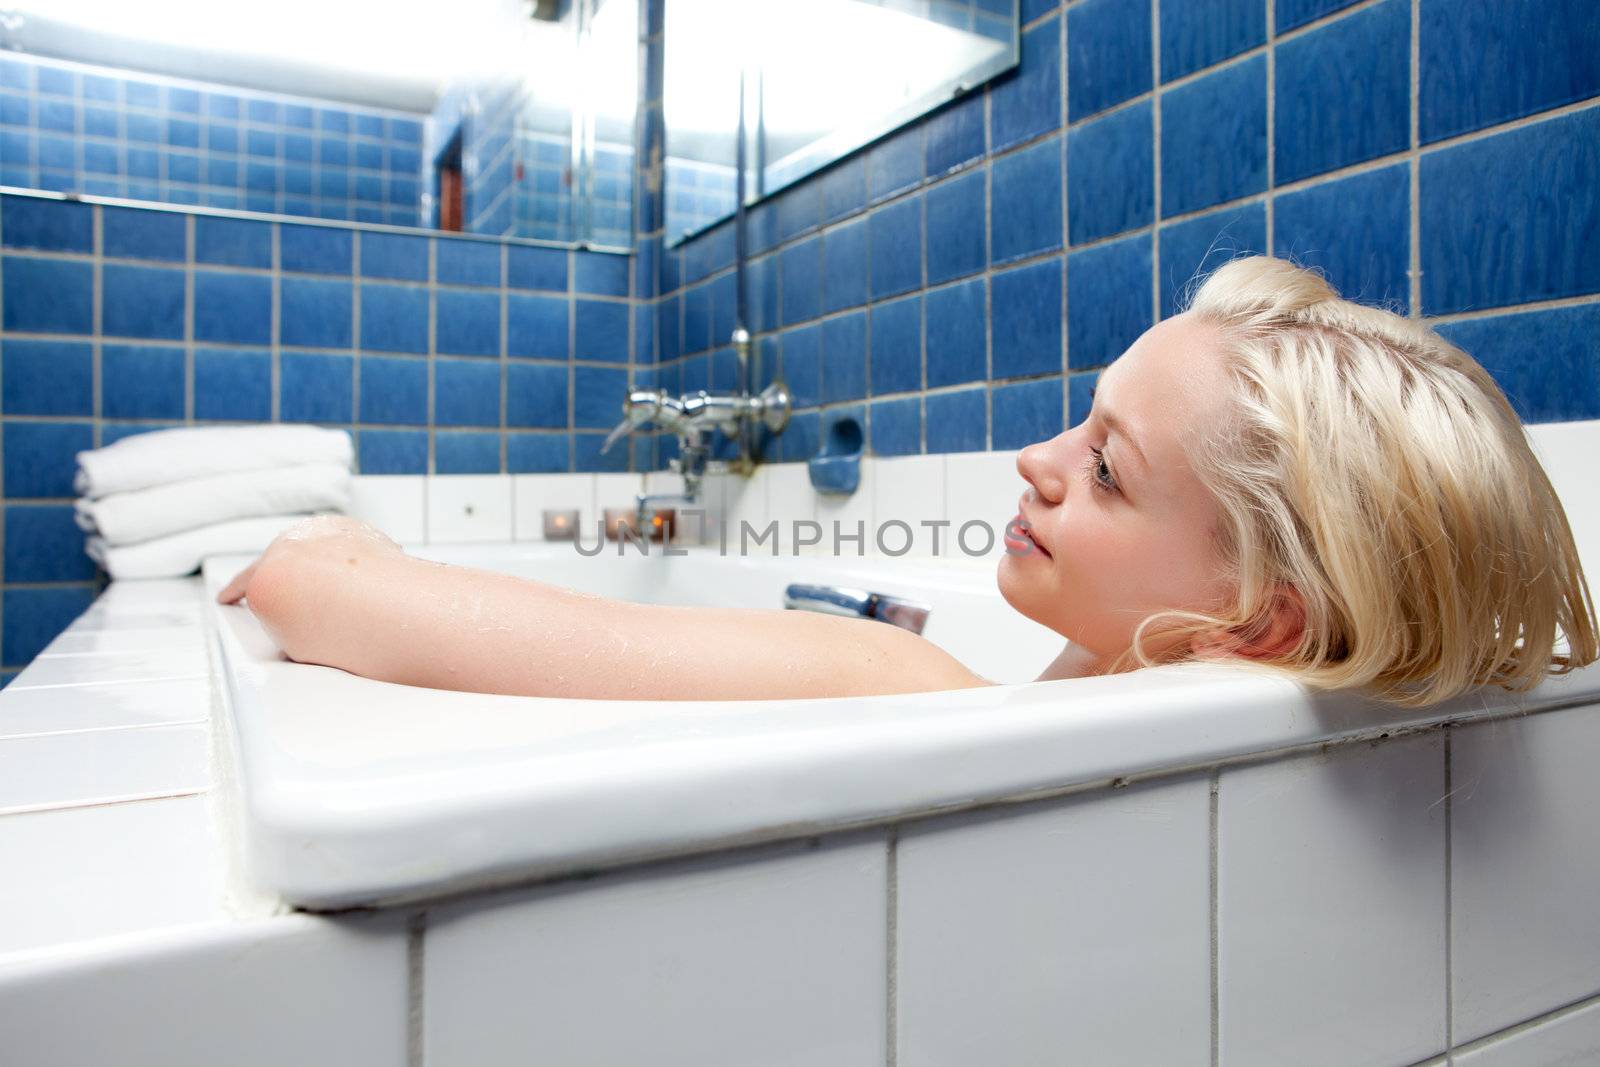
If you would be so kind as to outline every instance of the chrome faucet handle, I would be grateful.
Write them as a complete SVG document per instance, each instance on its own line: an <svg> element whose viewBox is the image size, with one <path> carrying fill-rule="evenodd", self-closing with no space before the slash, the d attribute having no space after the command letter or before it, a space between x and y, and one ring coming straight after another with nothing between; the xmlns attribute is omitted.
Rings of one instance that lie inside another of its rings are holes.
<svg viewBox="0 0 1600 1067"><path fill-rule="evenodd" d="M623 419L608 435L601 447L601 453L608 451L621 437L653 421L657 422L669 429L675 429L681 420L681 402L656 389L636 389L629 392L622 403Z"/></svg>

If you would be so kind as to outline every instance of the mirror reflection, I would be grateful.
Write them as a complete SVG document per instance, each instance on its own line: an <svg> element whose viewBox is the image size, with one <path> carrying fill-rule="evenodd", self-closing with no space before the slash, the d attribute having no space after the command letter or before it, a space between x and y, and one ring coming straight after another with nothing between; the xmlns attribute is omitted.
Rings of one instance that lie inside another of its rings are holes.
<svg viewBox="0 0 1600 1067"><path fill-rule="evenodd" d="M632 135L636 100L637 0L344 0L282 0L269 8L198 0L156 0L132 6L113 0L20 0L0 16L0 185L209 208L446 230L619 249L631 248Z"/></svg>
<svg viewBox="0 0 1600 1067"><path fill-rule="evenodd" d="M746 203L777 191L1018 63L1017 0L667 0L665 16L666 227L669 243L676 243L734 213L740 116L744 115Z"/></svg>

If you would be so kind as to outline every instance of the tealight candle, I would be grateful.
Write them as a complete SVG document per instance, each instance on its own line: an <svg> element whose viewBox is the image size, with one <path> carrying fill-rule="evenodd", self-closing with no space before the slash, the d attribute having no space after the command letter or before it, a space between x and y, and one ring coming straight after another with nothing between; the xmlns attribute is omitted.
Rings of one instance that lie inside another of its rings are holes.
<svg viewBox="0 0 1600 1067"><path fill-rule="evenodd" d="M544 539L548 541L569 541L576 538L580 514L578 509L546 509L542 513Z"/></svg>

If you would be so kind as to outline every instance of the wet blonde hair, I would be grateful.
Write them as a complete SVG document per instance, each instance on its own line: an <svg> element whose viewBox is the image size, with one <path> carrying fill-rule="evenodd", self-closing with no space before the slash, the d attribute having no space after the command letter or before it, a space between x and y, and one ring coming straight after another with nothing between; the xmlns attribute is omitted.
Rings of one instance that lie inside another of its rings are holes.
<svg viewBox="0 0 1600 1067"><path fill-rule="evenodd" d="M1364 687L1381 699L1413 707L1434 703L1484 683L1525 691L1548 673L1563 673L1597 659L1595 611L1565 514L1505 395L1477 362L1421 323L1342 299L1320 275L1275 258L1258 256L1234 260L1210 274L1189 305L1194 316L1220 329L1223 363L1237 385L1232 415L1198 450L1196 468L1220 504L1219 546L1237 584L1236 603L1216 614L1177 613L1145 620L1134 648L1157 629L1197 635L1222 631L1247 640L1267 634L1284 584L1296 591L1304 605L1305 629L1293 648L1259 658L1318 689Z"/></svg>

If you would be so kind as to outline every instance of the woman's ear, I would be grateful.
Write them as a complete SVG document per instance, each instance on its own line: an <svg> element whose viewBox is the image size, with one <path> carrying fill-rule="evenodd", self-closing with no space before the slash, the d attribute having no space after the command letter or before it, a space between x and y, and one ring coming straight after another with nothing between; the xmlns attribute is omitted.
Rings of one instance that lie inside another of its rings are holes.
<svg viewBox="0 0 1600 1067"><path fill-rule="evenodd" d="M1280 581L1275 585L1263 619L1255 625L1194 639L1194 647L1197 654L1215 656L1235 656L1253 659L1268 659L1280 657L1290 652L1300 643L1306 628L1305 600L1294 586Z"/></svg>

